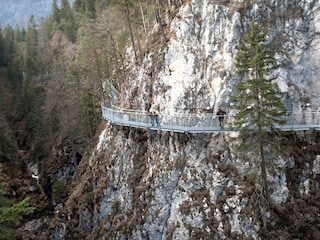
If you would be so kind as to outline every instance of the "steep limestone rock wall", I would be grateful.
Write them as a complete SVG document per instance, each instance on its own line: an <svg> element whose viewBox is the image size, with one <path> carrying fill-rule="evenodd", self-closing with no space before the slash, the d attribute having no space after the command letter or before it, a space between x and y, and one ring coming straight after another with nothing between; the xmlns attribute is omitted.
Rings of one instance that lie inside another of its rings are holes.
<svg viewBox="0 0 320 240"><path fill-rule="evenodd" d="M77 239L86 237L91 239L260 239L280 236L286 239L318 236L316 216L319 212L319 157L318 136L298 134L283 140L282 144L288 147L279 158L278 164L286 170L274 174L269 180L272 185L272 197L276 203L269 215L272 228L268 234L261 231L260 200L259 188L251 177L256 168L247 161L252 155L244 156L237 154L230 146L230 135L217 133L194 135L155 131L149 131L112 126L107 123L95 151L89 159L80 163L81 181L77 183L65 209L57 215L51 226L50 233L54 239ZM287 93L284 100L289 109L298 110L308 102L316 110L319 103L319 95L317 77L319 73L319 27L320 1L287 1L283 0L249 1L194 1L182 6L174 16L166 18L168 42L160 46L151 46L140 66L131 66L131 75L121 89L118 105L125 107L145 110L158 106L162 112L163 117L178 111L190 111L196 108L214 111L219 104L231 112L230 95L233 90L232 85L239 79L234 73L233 59L240 37L250 19L255 16L267 30L270 41L274 41L280 66L278 81L281 89ZM312 231L307 232L307 226L299 220L293 220L298 216L309 216L307 222ZM311 212L300 213L302 207ZM299 202L299 208L294 205Z"/></svg>
<svg viewBox="0 0 320 240"><path fill-rule="evenodd" d="M77 237L81 234L92 235L92 239L119 239L123 238L144 239L197 239L199 235L206 239L217 238L222 239L236 231L245 236L256 237L259 226L252 212L240 217L240 213L246 210L250 212L248 204L251 190L246 189L246 183L239 174L236 168L224 135L219 133L214 135L210 134L193 136L186 134L156 132L108 126L101 136L100 142L95 154L91 156L90 163L82 180L86 179L88 184L94 184L90 189L91 199L86 199L86 186L81 185L71 198L69 210L63 214L57 221L61 223L65 219L75 217L73 210L81 213L77 222L81 226L82 231L68 229L63 231L60 238L57 232L62 227L56 227L53 231L55 239L65 239Z"/></svg>
<svg viewBox="0 0 320 240"><path fill-rule="evenodd" d="M319 1L253 1L249 4L242 1L235 1L231 3L218 4L207 1L194 1L183 6L173 20L167 22L168 30L167 35L171 36L167 45L155 48L147 54L142 65L138 68L134 68L128 87L121 89L128 91L122 103L134 108L147 110L151 104L159 105L164 114L169 114L181 108L215 108L219 105L229 108L232 85L239 78L235 75L233 62L237 44L248 23L252 18L256 18L263 26L268 35L268 39L273 42L280 66L278 82L282 90L287 93L285 100L288 108L295 110L301 110L301 106L310 103L313 109L317 110L319 105L318 80L317 82L319 55L319 5Z"/></svg>

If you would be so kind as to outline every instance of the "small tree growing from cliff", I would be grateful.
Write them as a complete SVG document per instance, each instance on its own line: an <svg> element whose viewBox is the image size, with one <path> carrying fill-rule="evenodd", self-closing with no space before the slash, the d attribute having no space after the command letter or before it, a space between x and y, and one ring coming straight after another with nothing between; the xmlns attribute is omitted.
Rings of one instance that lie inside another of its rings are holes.
<svg viewBox="0 0 320 240"><path fill-rule="evenodd" d="M9 199L4 196L4 192L3 191L4 185L3 180L1 176L1 165L0 168L0 240L6 240L15 239L14 236L14 231L15 227L17 227L23 219L23 216L27 215L34 212L35 208L29 205L29 198L25 198L25 199L13 205L11 203Z"/></svg>
<svg viewBox="0 0 320 240"><path fill-rule="evenodd" d="M238 52L235 58L236 73L241 76L241 81L235 85L238 95L233 97L235 112L235 126L241 129L239 139L248 139L248 137L255 140L246 145L246 141L242 141L240 148L250 148L250 151L259 153L260 176L262 188L262 196L265 201L262 201L263 221L264 228L266 229L266 219L265 215L268 203L270 199L267 183L267 162L270 157L266 154L268 149L274 149L276 142L273 138L275 131L278 131L277 126L285 124L285 119L286 112L281 100L282 94L275 80L277 77L273 72L279 67L271 50L271 45L266 44L266 36L262 31L258 24L252 21L248 27L248 31L243 34L241 41L238 47Z"/></svg>

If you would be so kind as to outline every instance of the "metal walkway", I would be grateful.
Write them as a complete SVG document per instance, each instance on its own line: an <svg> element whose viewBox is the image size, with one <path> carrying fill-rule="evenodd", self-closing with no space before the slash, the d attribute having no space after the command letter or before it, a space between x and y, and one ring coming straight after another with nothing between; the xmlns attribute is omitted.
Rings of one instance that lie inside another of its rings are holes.
<svg viewBox="0 0 320 240"><path fill-rule="evenodd" d="M225 118L225 126L222 130L219 126L218 120L215 113L184 114L182 113L176 113L170 116L160 115L160 126L156 127L151 125L151 120L146 111L141 111L119 108L109 104L102 104L102 117L114 124L124 126L155 130L189 133L209 133L223 131L227 132L236 131L240 131L232 126L232 116L228 115ZM288 124L280 126L278 127L283 131L290 131L313 130L320 130L320 112L306 111L302 112L298 112L290 115L288 119Z"/></svg>

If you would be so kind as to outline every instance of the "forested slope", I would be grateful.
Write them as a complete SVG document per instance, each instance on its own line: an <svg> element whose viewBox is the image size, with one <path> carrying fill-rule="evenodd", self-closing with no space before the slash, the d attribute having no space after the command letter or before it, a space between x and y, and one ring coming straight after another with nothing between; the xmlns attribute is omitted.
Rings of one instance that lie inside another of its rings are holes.
<svg viewBox="0 0 320 240"><path fill-rule="evenodd" d="M319 235L319 142L319 133L312 131L276 136L280 153L271 161L276 167L267 174L272 198L267 216L267 230L263 229L260 209L262 198L255 152L240 153L233 148L234 134L199 134L165 133L113 126L101 120L100 103L111 98L110 83L119 91L117 106L147 111L152 107L159 106L164 116L178 112L195 112L223 106L232 112L230 96L235 93L235 83L242 79L235 73L234 60L241 35L247 30L248 23L254 18L267 33L267 40L273 44L279 66L277 83L284 95L283 102L288 111L299 111L311 105L316 111L319 104L319 50L317 46L320 30L319 1L233 1L129 0L110 1L98 0L75 0L71 7L67 0L62 0L61 7L53 2L52 13L38 24L32 16L26 28L17 29L11 26L1 29L0 42L0 155L4 197L14 203L30 196L30 205L37 207L33 213L26 216L16 233L18 238L45 239L269 239L278 237L284 239L316 239ZM256 141L254 135L242 141Z"/></svg>
<svg viewBox="0 0 320 240"><path fill-rule="evenodd" d="M77 170L77 166L83 155L90 151L95 142L95 137L101 123L100 104L104 97L103 82L112 81L118 88L128 75L125 63L126 46L141 37L146 38L153 25L154 15L160 3L149 4L145 2L136 3L124 1L114 2L98 1L94 0L86 1L77 1L71 6L69 1L63 0L61 2L53 1L51 14L40 21L33 16L29 16L26 27L20 25L19 27L8 25L1 29L0 42L1 87L0 104L0 115L1 123L0 146L1 168L3 169L4 181L8 183L4 188L6 197L16 201L31 195L31 204L38 207L34 216L29 216L28 219L39 216L45 216L59 204L65 200L70 188L70 184ZM136 51L136 62L143 51L140 46L135 43ZM143 7L144 14L143 21L140 11ZM144 24L144 29L138 29Z"/></svg>

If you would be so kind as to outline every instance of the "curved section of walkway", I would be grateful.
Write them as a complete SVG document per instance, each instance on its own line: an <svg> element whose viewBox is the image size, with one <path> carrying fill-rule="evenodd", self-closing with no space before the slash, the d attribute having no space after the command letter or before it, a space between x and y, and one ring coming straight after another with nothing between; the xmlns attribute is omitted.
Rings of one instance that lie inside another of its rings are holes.
<svg viewBox="0 0 320 240"><path fill-rule="evenodd" d="M151 126L151 120L146 111L140 111L121 108L106 104L102 104L102 117L112 123L117 125L156 130L177 132L200 133L209 133L223 131L239 131L239 129L235 129L232 125L232 116L228 115L225 118L225 126L222 130L219 126L218 119L214 113L190 114L184 114L178 113L168 116L164 115L160 115L160 127ZM291 114L289 116L287 125L279 126L280 129L284 131L297 131L314 129L315 130L320 130L320 112L305 111L307 112L302 112Z"/></svg>

